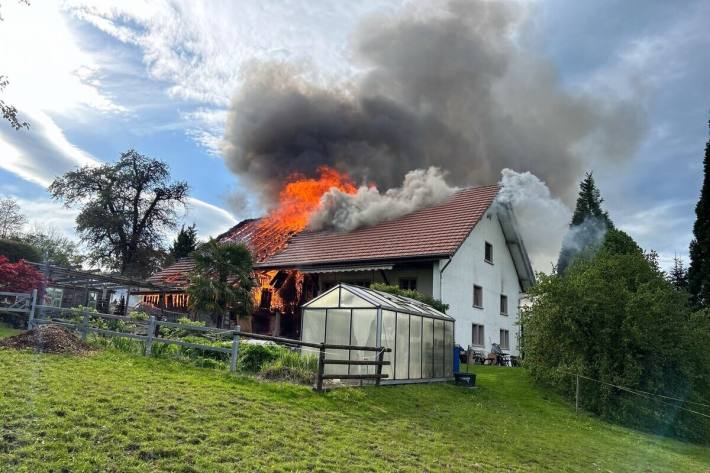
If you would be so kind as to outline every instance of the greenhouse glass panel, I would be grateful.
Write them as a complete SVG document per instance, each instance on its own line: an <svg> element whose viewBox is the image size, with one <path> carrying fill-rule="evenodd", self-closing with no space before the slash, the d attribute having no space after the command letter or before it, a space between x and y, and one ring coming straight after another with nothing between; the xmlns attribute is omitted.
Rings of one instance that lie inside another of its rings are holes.
<svg viewBox="0 0 710 473"><path fill-rule="evenodd" d="M351 309L327 309L326 334L326 338L325 342L328 344L335 344L348 345L350 342L350 331ZM349 350L337 349L327 349L327 359L338 359L347 360L349 355ZM325 374L348 374L348 365L333 365L327 364L325 367Z"/></svg>
<svg viewBox="0 0 710 473"><path fill-rule="evenodd" d="M436 379L444 376L444 321L436 319L438 320L434 320L434 367L433 372Z"/></svg>
<svg viewBox="0 0 710 473"><path fill-rule="evenodd" d="M302 317L302 340L306 342L315 343L323 343L325 339L325 309L304 309Z"/></svg>
<svg viewBox="0 0 710 473"><path fill-rule="evenodd" d="M373 307L375 306L364 299L351 292L346 289L341 289L340 302L340 307Z"/></svg>
<svg viewBox="0 0 710 473"><path fill-rule="evenodd" d="M377 309L353 309L352 320L352 326L351 345L376 347ZM377 353L372 351L351 350L350 357L351 360L375 360ZM350 367L350 374L375 374L375 366L370 366L354 365Z"/></svg>
<svg viewBox="0 0 710 473"><path fill-rule="evenodd" d="M422 345L422 378L431 378L433 375L433 319L429 318L423 318Z"/></svg>
<svg viewBox="0 0 710 473"><path fill-rule="evenodd" d="M408 379L409 375L409 314L405 314L397 313L397 320L396 343L396 350L395 379Z"/></svg>
<svg viewBox="0 0 710 473"><path fill-rule="evenodd" d="M422 328L422 317L412 315L410 318L410 323L409 327L410 335L409 358L409 379L420 379L422 374L421 369Z"/></svg>
<svg viewBox="0 0 710 473"><path fill-rule="evenodd" d="M308 308L335 308L339 307L339 298L340 288L336 287L329 291L325 293L305 305Z"/></svg>
<svg viewBox="0 0 710 473"><path fill-rule="evenodd" d="M392 352L384 353L384 360L390 362L390 365L383 366L382 374L387 374L389 379L394 379L393 373L396 356L395 331L396 331L396 313L388 310L382 310L382 323L381 346L392 349Z"/></svg>
<svg viewBox="0 0 710 473"><path fill-rule="evenodd" d="M453 323L449 322L444 322L444 326L445 332L444 336L445 362L445 371L444 373L445 377L453 377L453 351L454 327Z"/></svg>

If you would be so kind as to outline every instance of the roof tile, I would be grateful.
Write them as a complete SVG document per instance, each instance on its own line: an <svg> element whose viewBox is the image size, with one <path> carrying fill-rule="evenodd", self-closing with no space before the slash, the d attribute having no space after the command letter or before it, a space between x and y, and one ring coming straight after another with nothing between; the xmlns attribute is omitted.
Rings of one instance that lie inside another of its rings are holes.
<svg viewBox="0 0 710 473"><path fill-rule="evenodd" d="M255 265L257 267L292 267L335 263L347 261L359 261L452 255L491 205L500 188L496 185L462 189L440 204L419 210L395 219L345 233L341 232L303 232L294 236L284 250Z"/></svg>

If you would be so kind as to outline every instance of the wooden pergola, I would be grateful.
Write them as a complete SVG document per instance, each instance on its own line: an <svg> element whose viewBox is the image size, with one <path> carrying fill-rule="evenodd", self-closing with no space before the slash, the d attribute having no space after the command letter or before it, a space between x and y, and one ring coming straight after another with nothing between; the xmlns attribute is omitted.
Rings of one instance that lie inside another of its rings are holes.
<svg viewBox="0 0 710 473"><path fill-rule="evenodd" d="M123 309L125 314L128 309L128 302L131 294L150 292L156 292L162 294L182 290L177 287L153 283L120 275L102 273L100 270L82 270L46 263L30 263L46 277L48 287L66 288L76 290L84 290L87 303L89 291L105 294L122 289L126 290L125 303Z"/></svg>

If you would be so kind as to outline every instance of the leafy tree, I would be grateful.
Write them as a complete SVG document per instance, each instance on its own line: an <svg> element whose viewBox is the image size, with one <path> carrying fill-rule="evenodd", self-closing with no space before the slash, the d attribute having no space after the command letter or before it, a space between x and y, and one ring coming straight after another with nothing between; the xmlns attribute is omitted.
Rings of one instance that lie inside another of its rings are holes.
<svg viewBox="0 0 710 473"><path fill-rule="evenodd" d="M400 296L403 296L423 302L433 307L442 313L446 313L449 309L449 305L444 303L440 300L417 291L416 290L404 289L394 285L389 285L382 283L373 283L370 287L372 289Z"/></svg>
<svg viewBox="0 0 710 473"><path fill-rule="evenodd" d="M14 262L24 259L25 260L35 262L42 262L42 254L33 246L22 241L6 239L0 239L0 255L5 256L9 261Z"/></svg>
<svg viewBox="0 0 710 473"><path fill-rule="evenodd" d="M251 308L251 290L253 286L253 281L251 276L253 263L250 251L242 244L220 244L216 239L211 239L199 247L192 255L195 262L195 267L189 278L188 292L191 310L207 312L218 327L222 327L225 317L230 310L236 312L237 316L248 314Z"/></svg>
<svg viewBox="0 0 710 473"><path fill-rule="evenodd" d="M27 262L23 260L12 262L4 256L0 255L0 291L17 292L25 293L40 287L44 283L44 278L41 272L40 272Z"/></svg>
<svg viewBox="0 0 710 473"><path fill-rule="evenodd" d="M700 197L695 210L696 214L696 221L693 228L694 237L690 244L690 263L688 271L688 286L692 302L697 307L710 307L710 138L706 144L703 164L704 176ZM710 129L710 119L708 123Z"/></svg>
<svg viewBox="0 0 710 473"><path fill-rule="evenodd" d="M84 257L79 250L77 243L62 235L53 227L36 227L23 235L20 240L34 247L39 253L44 261L45 257L51 263L66 267L75 266L81 266Z"/></svg>
<svg viewBox="0 0 710 473"><path fill-rule="evenodd" d="M569 230L565 236L558 260L557 272L562 273L578 257L590 253L594 253L601 244L608 229L615 228L607 212L602 207L603 199L595 183L592 173L587 171L584 178L580 183L580 189Z"/></svg>
<svg viewBox="0 0 710 473"><path fill-rule="evenodd" d="M529 291L532 303L521 315L524 361L531 375L538 381L553 387L571 398L575 395L574 376L578 374L601 381L597 382L582 379L580 402L583 407L600 416L635 427L691 439L707 441L710 424L677 407L693 409L692 405L681 402L674 406L669 406L654 399L640 397L610 386L615 385L690 401L707 402L705 398L710 390L710 365L705 363L706 351L701 345L710 342L710 323L691 317L685 295L670 284L631 238L622 231L611 229L595 256L576 259L563 274L550 275L538 274L538 284ZM705 332L697 332L705 322Z"/></svg>
<svg viewBox="0 0 710 473"><path fill-rule="evenodd" d="M170 182L168 165L130 150L122 154L118 162L94 167L85 166L69 172L58 178L50 185L49 190L55 199L63 200L66 206L79 206L81 210L76 220L77 228L82 240L90 250L89 260L128 275L145 276L157 267L164 254L164 231L175 228L176 210L177 205L186 205L188 186L185 182Z"/></svg>
<svg viewBox="0 0 710 473"><path fill-rule="evenodd" d="M170 254L175 260L189 256L196 249L198 242L196 229L196 225L194 223L186 228L182 225L181 229L173 243Z"/></svg>
<svg viewBox="0 0 710 473"><path fill-rule="evenodd" d="M18 235L27 221L26 217L22 213L19 205L16 200L8 197L9 198L0 198L0 238L10 238Z"/></svg>
<svg viewBox="0 0 710 473"><path fill-rule="evenodd" d="M667 280L678 290L686 291L688 288L688 272L684 265L682 258L675 256L673 266L670 270L667 276Z"/></svg>
<svg viewBox="0 0 710 473"><path fill-rule="evenodd" d="M17 115L18 111L14 106L7 104L4 100L0 99L0 111L4 119L8 121L11 127L18 130L24 127L25 128L29 129L29 123L20 120ZM6 76L0 75L0 93L3 92L9 83L9 81Z"/></svg>

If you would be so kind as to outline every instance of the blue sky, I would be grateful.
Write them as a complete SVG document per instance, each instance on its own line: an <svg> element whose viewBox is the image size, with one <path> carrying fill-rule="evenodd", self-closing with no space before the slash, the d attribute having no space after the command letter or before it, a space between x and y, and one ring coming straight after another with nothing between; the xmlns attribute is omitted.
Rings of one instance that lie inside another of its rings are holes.
<svg viewBox="0 0 710 473"><path fill-rule="evenodd" d="M307 1L301 0L233 2L45 0L26 5L3 1L0 28L0 71L12 80L4 95L32 125L29 131L15 131L0 123L0 194L15 196L34 222L51 225L71 234L73 213L50 201L45 189L53 176L77 165L114 160L129 147L169 163L174 177L190 182L193 200L185 222L196 221L202 236L219 234L238 220L262 211L255 200L246 209L230 203L230 197L242 184L225 166L219 152L231 97L240 89L244 68L258 61L278 61L297 65L310 81L323 84L346 82L362 73L353 60L348 40L364 17L383 10L394 12L422 3L401 0L344 2L336 0ZM688 2L587 0L583 1L541 0L522 2L528 17L519 34L552 60L567 89L634 97L646 113L644 133L633 156L621 163L594 163L594 170L613 220L646 247L658 250L666 264L675 253L686 255L701 178L701 163L710 112L710 34L705 32L710 4L701 0Z"/></svg>

